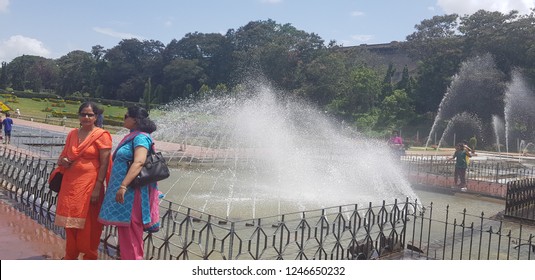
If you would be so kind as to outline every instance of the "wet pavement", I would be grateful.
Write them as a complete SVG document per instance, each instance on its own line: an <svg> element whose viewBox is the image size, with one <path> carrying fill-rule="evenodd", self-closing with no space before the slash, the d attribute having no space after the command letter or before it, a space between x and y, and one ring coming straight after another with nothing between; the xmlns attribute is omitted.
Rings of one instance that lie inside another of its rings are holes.
<svg viewBox="0 0 535 280"><path fill-rule="evenodd" d="M61 259L64 254L65 243L63 239L28 216L18 210L5 199L0 199L0 260L34 260Z"/></svg>
<svg viewBox="0 0 535 280"><path fill-rule="evenodd" d="M63 258L65 247L65 241L58 235L17 209L15 202L9 200L0 187L0 260L57 260ZM46 124L14 119L14 132L16 128L23 131L21 126L38 129L47 130L51 132L64 133L65 128ZM11 148L18 148L14 146L17 136L13 133Z"/></svg>

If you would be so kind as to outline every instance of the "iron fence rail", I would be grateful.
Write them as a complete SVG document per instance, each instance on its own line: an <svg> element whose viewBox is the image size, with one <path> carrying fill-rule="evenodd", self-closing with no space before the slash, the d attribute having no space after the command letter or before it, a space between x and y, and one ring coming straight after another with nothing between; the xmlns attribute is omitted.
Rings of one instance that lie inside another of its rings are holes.
<svg viewBox="0 0 535 280"><path fill-rule="evenodd" d="M535 221L535 178L529 178L520 180L507 183L507 193L505 211L505 216L519 219L523 219L531 221Z"/></svg>
<svg viewBox="0 0 535 280"><path fill-rule="evenodd" d="M515 259L532 259L535 252L534 227L517 221L512 222L495 217L488 217L483 214L474 216L465 212L459 213L448 210L440 211L431 205L421 205L418 201L382 201L379 205L344 205L246 220L233 220L212 215L163 199L160 205L162 227L159 232L145 235L145 259L156 259L262 260L271 259L298 260L385 259L494 259L498 260ZM23 211L49 228L63 236L63 229L54 225L56 194L49 190L47 180L54 163L4 147L0 149L0 184L10 198L16 200ZM102 250L111 258L119 258L116 227L106 226L101 237Z"/></svg>
<svg viewBox="0 0 535 280"><path fill-rule="evenodd" d="M505 184L510 181L513 181L525 178L535 178L535 174L534 167L525 167L517 161L470 161L469 165L467 169L466 180L472 180ZM403 156L401 162L407 173L412 174L432 174L441 175L449 177L453 177L455 165L453 161L449 161L447 156L425 156L414 155L410 156Z"/></svg>

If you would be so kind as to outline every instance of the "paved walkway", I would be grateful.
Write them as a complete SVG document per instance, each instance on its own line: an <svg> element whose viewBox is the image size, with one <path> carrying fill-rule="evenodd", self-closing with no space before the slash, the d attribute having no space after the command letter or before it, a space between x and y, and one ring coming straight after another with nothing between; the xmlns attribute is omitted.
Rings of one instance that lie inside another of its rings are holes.
<svg viewBox="0 0 535 280"><path fill-rule="evenodd" d="M37 222L25 214L20 212L4 199L0 199L0 260L34 260L57 259L62 259L64 252L64 240L60 237Z"/></svg>
<svg viewBox="0 0 535 280"><path fill-rule="evenodd" d="M65 248L65 241L59 236L34 220L30 217L16 209L10 200L5 195L0 186L0 260L33 260L60 259L63 257ZM59 132L64 132L64 127L22 120L20 119L14 119L14 125L18 125L34 127Z"/></svg>

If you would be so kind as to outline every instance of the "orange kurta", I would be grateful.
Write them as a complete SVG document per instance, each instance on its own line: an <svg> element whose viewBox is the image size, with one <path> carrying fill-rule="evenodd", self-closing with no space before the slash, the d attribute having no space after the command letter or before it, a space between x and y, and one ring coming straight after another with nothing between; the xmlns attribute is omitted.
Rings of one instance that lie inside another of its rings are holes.
<svg viewBox="0 0 535 280"><path fill-rule="evenodd" d="M75 159L71 166L65 169L60 191L58 195L56 211L55 224L67 228L84 228L89 211L90 205L90 200L97 178L100 166L99 149L111 149L112 145L111 135L106 131L96 127L86 138L83 142L79 144L77 129L73 129L67 137L66 144L61 156L71 159ZM97 206L97 216L104 194L104 190L101 190L101 199L97 205L91 205L91 207Z"/></svg>

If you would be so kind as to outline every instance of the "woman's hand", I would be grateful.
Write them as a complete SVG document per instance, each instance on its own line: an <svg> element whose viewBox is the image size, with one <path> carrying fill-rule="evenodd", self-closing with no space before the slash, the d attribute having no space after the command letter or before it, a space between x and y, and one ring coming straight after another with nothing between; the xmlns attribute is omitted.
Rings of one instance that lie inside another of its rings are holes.
<svg viewBox="0 0 535 280"><path fill-rule="evenodd" d="M91 195L90 203L97 203L99 200L100 196L100 192L102 188L103 182L101 181L96 181L93 191Z"/></svg>
<svg viewBox="0 0 535 280"><path fill-rule="evenodd" d="M121 203L121 204L124 203L124 196L127 190L127 187L121 185L116 194L116 202Z"/></svg>
<svg viewBox="0 0 535 280"><path fill-rule="evenodd" d="M62 166L67 167L67 168L71 166L72 162L66 157L61 158L58 162L58 165Z"/></svg>

